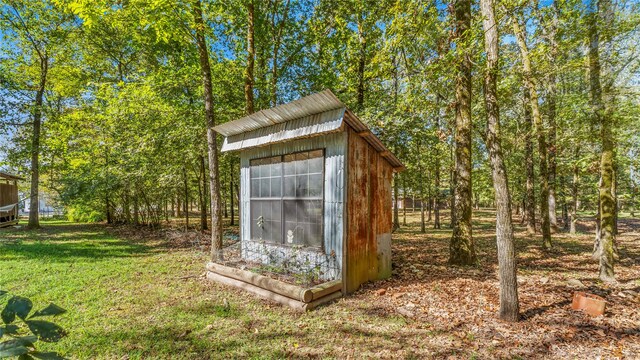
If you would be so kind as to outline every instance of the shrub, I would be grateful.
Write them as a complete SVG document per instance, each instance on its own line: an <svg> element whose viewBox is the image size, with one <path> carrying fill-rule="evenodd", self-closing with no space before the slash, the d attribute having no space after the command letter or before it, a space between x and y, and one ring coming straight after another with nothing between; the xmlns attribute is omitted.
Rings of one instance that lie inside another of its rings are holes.
<svg viewBox="0 0 640 360"><path fill-rule="evenodd" d="M0 358L19 357L19 359L63 359L63 357L57 353L53 352L40 352L36 350L35 345L36 341L51 342L59 342L66 334L65 330L57 324L40 319L44 317L56 316L67 311L52 303L43 309L31 313L33 305L31 300L27 298L18 296L12 296L6 303L3 310L0 314L3 324L0 328ZM6 291L0 290L0 301L8 295Z"/></svg>

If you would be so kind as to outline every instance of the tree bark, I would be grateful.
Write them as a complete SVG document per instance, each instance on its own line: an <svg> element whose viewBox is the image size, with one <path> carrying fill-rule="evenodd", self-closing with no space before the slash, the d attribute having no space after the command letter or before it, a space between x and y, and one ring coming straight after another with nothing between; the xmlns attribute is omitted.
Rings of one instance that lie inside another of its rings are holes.
<svg viewBox="0 0 640 360"><path fill-rule="evenodd" d="M510 198L506 168L501 147L499 111L497 99L498 49L498 32L494 14L494 0L481 0L480 4L483 20L485 50L487 54L487 67L484 80L485 106L487 114L487 124L486 141L490 159L497 211L496 222L496 236L498 255L500 291L500 305L499 318L508 321L517 321L519 317L519 309L514 241Z"/></svg>
<svg viewBox="0 0 640 360"><path fill-rule="evenodd" d="M231 226L235 225L235 219L234 198L234 167L233 158L231 158L229 163L230 169L229 173L230 175L229 181L230 180L229 188L230 214L231 218L230 219L230 224Z"/></svg>
<svg viewBox="0 0 640 360"><path fill-rule="evenodd" d="M31 185L30 206L28 228L40 228L39 217L39 160L41 128L42 118L43 98L46 87L49 63L47 55L40 55L40 79L35 98L35 102L33 112L33 129L31 149Z"/></svg>
<svg viewBox="0 0 640 360"><path fill-rule="evenodd" d="M247 3L248 16L247 35L247 63L244 76L245 78L244 92L245 96L245 112L247 115L254 113L254 97L253 93L254 77L255 48L254 41L254 7L253 0L252 0ZM199 4L200 0L197 0Z"/></svg>
<svg viewBox="0 0 640 360"><path fill-rule="evenodd" d="M358 37L360 45L357 72L357 84L356 103L356 107L358 111L364 110L365 86L365 81L364 77L366 64L366 50L367 44L362 27L363 20L361 18L358 24Z"/></svg>
<svg viewBox="0 0 640 360"><path fill-rule="evenodd" d="M599 208L600 217L599 238L599 276L602 281L615 281L614 263L615 221L616 204L612 189L614 185L614 146L612 130L612 120L609 112L606 108L607 104L603 100L603 93L601 85L601 70L599 50L600 43L598 23L598 18L608 10L606 1L602 1L597 4L597 9L593 9L593 3L590 7L589 26L589 66L591 105L591 109L595 122L600 124L600 137L602 149L600 163Z"/></svg>
<svg viewBox="0 0 640 360"><path fill-rule="evenodd" d="M215 118L213 92L208 50L204 33L205 27L202 14L201 4L200 0L194 0L194 18L196 26L196 38L202 75L204 95L205 111L205 116L207 127L208 155L209 159L209 175L211 210L211 227L212 239L211 254L213 258L222 259L222 226L220 205L221 201L217 141L216 135L213 129L215 122Z"/></svg>
<svg viewBox="0 0 640 360"><path fill-rule="evenodd" d="M453 233L451 237L449 263L459 265L471 265L477 263L472 234L472 197L471 156L472 147L471 134L471 99L472 93L471 70L471 55L468 43L471 38L471 2L467 0L459 0L454 3L455 11L456 31L458 59L457 63L455 93L456 93L455 122L456 131L455 136L455 155L454 220Z"/></svg>
<svg viewBox="0 0 640 360"><path fill-rule="evenodd" d="M399 217L399 211L398 207L399 197L399 175L400 174L396 173L394 174L393 183L394 198L393 215L393 229L394 231L400 228Z"/></svg>
<svg viewBox="0 0 640 360"><path fill-rule="evenodd" d="M513 22L513 27L522 58L525 87L529 92L532 115L538 142L541 193L540 200L540 208L542 219L541 227L543 238L543 248L548 249L552 248L551 239L549 212L549 188L547 160L547 148L545 132L543 125L538 102L537 85L532 73L531 61L529 55L524 33L516 18Z"/></svg>
<svg viewBox="0 0 640 360"><path fill-rule="evenodd" d="M524 215L528 234L535 234L536 230L535 205L535 188L534 184L535 180L533 145L533 122L531 114L531 108L528 90L525 88L524 95L525 100L524 111L524 128L526 133L525 140L525 157L526 179L526 183L524 207Z"/></svg>
<svg viewBox="0 0 640 360"><path fill-rule="evenodd" d="M205 161L204 156L200 155L200 178L203 184L199 185L200 205L201 208L200 213L201 230L203 231L208 229L207 218L207 208L206 197L204 193L205 189L207 188L206 184L206 180Z"/></svg>
<svg viewBox="0 0 640 360"><path fill-rule="evenodd" d="M439 148L440 137L438 136L438 142L434 148L435 157L434 172L434 223L433 225L434 229L441 229L440 216L440 166L441 168ZM438 114L435 118L435 127L439 136L440 134L440 97L438 95L436 101Z"/></svg>
<svg viewBox="0 0 640 360"><path fill-rule="evenodd" d="M575 149L575 158L573 168L573 179L571 187L572 199L571 211L570 218L570 234L576 234L576 224L578 219L577 215L578 205L578 196L579 182L580 178L578 162L577 157L581 148L578 145Z"/></svg>
<svg viewBox="0 0 640 360"><path fill-rule="evenodd" d="M288 15L290 0L287 0L284 7L284 10L281 21L278 27L275 37L273 53L272 61L271 92L271 103L274 108L277 104L277 92L278 70L278 61L280 46L282 38L282 33L284 29Z"/></svg>

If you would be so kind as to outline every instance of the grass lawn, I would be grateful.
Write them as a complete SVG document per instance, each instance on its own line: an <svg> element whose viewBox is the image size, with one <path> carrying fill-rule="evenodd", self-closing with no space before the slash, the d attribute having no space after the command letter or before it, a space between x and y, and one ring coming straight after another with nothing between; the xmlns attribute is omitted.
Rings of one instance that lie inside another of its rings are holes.
<svg viewBox="0 0 640 360"><path fill-rule="evenodd" d="M365 285L355 294L312 312L301 314L256 298L249 294L209 282L202 277L207 251L168 239L161 234L148 237L149 231L136 233L102 225L75 224L62 221L44 221L42 230L33 231L22 228L0 229L0 288L33 299L35 309L53 302L69 310L54 320L68 331L68 337L56 344L39 343L39 349L59 351L70 358L134 359L138 358L195 359L220 358L360 358L364 357L411 358L472 358L501 357L513 358L632 357L640 352L640 304L637 293L640 288L640 222L623 218L619 240L621 259L616 269L621 286L613 288L597 282L597 263L590 258L591 235L556 235L556 248L549 253L543 251L538 237L528 236L518 227L519 277L522 321L514 326L496 320L497 292L495 241L492 235L492 212L478 212L475 234L480 262L477 267L461 268L446 265L450 229L430 230L425 234L419 234L418 214L410 214L407 225L394 235L394 275L392 279ZM566 282L572 279L581 280L586 290L604 295L608 302L606 315L595 319L568 309L573 290ZM590 231L585 219L581 231ZM229 311L223 306L225 299L230 305Z"/></svg>

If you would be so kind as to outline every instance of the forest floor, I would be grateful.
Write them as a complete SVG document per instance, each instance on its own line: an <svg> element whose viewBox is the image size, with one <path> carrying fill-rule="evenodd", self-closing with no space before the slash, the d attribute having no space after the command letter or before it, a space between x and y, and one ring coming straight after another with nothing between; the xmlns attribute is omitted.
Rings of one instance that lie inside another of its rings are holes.
<svg viewBox="0 0 640 360"><path fill-rule="evenodd" d="M619 286L610 286L597 281L597 261L591 259L593 219L583 219L577 235L554 234L554 250L543 252L540 236L528 236L522 227L516 228L520 304L522 320L514 325L497 320L498 300L497 263L494 230L495 216L490 210L474 212L474 236L480 263L474 267L456 267L447 265L449 229L433 230L430 223L425 234L420 233L417 213L408 215L407 223L393 237L394 274L391 279L367 284L354 294L312 312L302 314L233 289L209 282L203 276L208 250L195 232L181 235L179 231L138 229L49 221L38 232L22 228L0 229L0 288L32 299L37 309L51 301L69 310L54 320L65 328L70 335L59 343L39 345L42 350L57 350L71 358L135 359L139 358L196 359L221 358L551 358L637 358L640 349L640 219L620 218L620 259L616 269ZM572 296L578 290L599 294L608 301L605 315L594 318L569 308Z"/></svg>

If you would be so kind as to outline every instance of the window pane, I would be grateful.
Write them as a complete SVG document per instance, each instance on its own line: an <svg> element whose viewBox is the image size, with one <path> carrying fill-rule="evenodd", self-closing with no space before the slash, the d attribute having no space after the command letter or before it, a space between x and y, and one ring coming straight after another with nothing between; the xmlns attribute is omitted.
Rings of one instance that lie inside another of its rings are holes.
<svg viewBox="0 0 640 360"><path fill-rule="evenodd" d="M270 195L270 179L268 178L264 178L260 180L260 197L269 197Z"/></svg>
<svg viewBox="0 0 640 360"><path fill-rule="evenodd" d="M296 176L296 197L307 197L308 195L308 175L300 175Z"/></svg>
<svg viewBox="0 0 640 360"><path fill-rule="evenodd" d="M284 175L294 175L295 173L295 167L294 156L292 155L286 155L284 158Z"/></svg>
<svg viewBox="0 0 640 360"><path fill-rule="evenodd" d="M313 175L309 175L309 185L308 183L309 191L309 196L312 197L322 197L323 193L323 178L322 174L311 174Z"/></svg>
<svg viewBox="0 0 640 360"><path fill-rule="evenodd" d="M282 163L280 162L276 162L278 163L273 163L271 166L271 171L270 176L280 176L282 171Z"/></svg>
<svg viewBox="0 0 640 360"><path fill-rule="evenodd" d="M271 180L271 197L280 197L281 195L281 177L272 177Z"/></svg>
<svg viewBox="0 0 640 360"><path fill-rule="evenodd" d="M304 159L303 160L299 153L298 155L295 162L296 174L306 174L308 171L308 161Z"/></svg>
<svg viewBox="0 0 640 360"><path fill-rule="evenodd" d="M285 240L287 244L317 247L322 247L322 201L318 200L284 200L285 232Z"/></svg>
<svg viewBox="0 0 640 360"><path fill-rule="evenodd" d="M280 201L278 200L269 201L263 200L252 200L250 205L251 213L251 239L268 241L270 242L281 243L282 239L281 230L281 220Z"/></svg>
<svg viewBox="0 0 640 360"><path fill-rule="evenodd" d="M312 158L308 160L309 166L309 173L321 173L323 169L323 158L321 157L315 157L317 158Z"/></svg>
<svg viewBox="0 0 640 360"><path fill-rule="evenodd" d="M295 182L295 176L285 176L284 179L284 196L287 197L295 197L295 191L296 187Z"/></svg>
<svg viewBox="0 0 640 360"><path fill-rule="evenodd" d="M250 196L253 197L259 197L260 195L260 180L254 179L252 179L251 182L251 192Z"/></svg>

